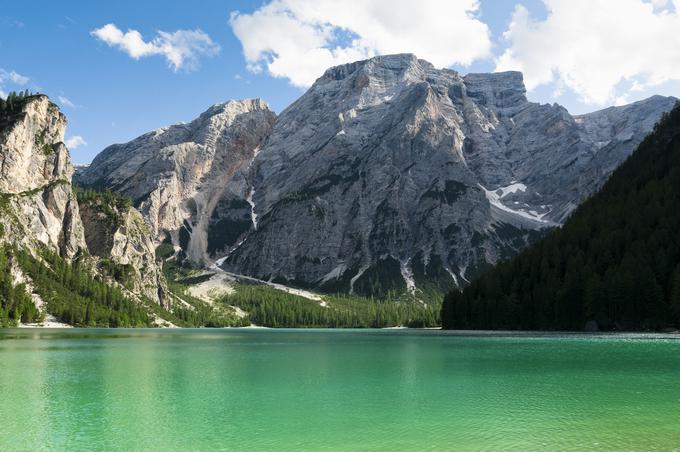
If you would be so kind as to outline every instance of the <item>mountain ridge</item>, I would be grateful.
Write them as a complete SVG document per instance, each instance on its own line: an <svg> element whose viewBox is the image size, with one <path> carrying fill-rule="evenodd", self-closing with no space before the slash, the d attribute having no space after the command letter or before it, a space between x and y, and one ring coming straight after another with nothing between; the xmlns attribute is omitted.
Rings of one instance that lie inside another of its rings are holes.
<svg viewBox="0 0 680 452"><path fill-rule="evenodd" d="M151 155L184 146L189 156L193 138L183 138L153 147L150 133L126 144L109 146L77 179L85 184L101 184L133 198L159 239L166 232L187 260L204 265L219 260L225 270L267 280L330 291L354 292L384 297L388 292L441 291L458 286L503 258L514 254L547 229L563 222L578 203L594 192L651 128L662 112L671 109L674 99L660 97L584 115L571 116L562 106L528 103L521 72L461 75L450 69L438 69L408 53L376 57L328 69L310 89L277 116L262 109L251 124L233 133L224 128L224 144L194 141L205 161L187 161L168 156L164 165L146 167L132 157L120 165L112 155ZM202 185L212 177L205 168L214 164L205 160L221 153L239 155L222 168L219 191ZM141 181L146 188L138 191L131 181ZM162 184L190 189L165 189ZM211 108L197 119L210 117Z"/></svg>

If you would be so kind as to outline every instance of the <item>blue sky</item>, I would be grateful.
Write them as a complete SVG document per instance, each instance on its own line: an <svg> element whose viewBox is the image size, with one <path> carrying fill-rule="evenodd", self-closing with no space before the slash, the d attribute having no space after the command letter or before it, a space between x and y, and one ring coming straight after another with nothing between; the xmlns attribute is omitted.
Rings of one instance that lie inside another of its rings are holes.
<svg viewBox="0 0 680 452"><path fill-rule="evenodd" d="M672 63L650 72L646 68L658 59L680 61L678 41L670 30L680 29L674 2L659 0L592 0L590 4L592 27L571 12L581 0L463 0L459 2L421 0L418 15L409 11L413 2L367 1L344 16L336 8L348 2L313 2L309 0L244 1L106 1L41 1L5 3L0 14L0 92L26 88L48 94L60 105L70 120L66 137L71 140L71 153L75 163L87 163L108 144L127 141L157 127L193 119L212 104L234 98L262 97L277 113L296 99L320 72L323 62L340 63L357 56L412 51L439 66L449 66L463 73L493 71L499 69L522 69L530 85L529 100L560 103L576 114L643 98L655 93L680 96L680 67ZM628 42L627 21L642 26L657 41L668 38L652 56L643 50L648 43L636 37ZM198 48L197 39L209 44L209 50ZM136 29L139 39L125 34ZM575 29L576 37L562 31ZM172 34L164 39L159 30Z"/></svg>

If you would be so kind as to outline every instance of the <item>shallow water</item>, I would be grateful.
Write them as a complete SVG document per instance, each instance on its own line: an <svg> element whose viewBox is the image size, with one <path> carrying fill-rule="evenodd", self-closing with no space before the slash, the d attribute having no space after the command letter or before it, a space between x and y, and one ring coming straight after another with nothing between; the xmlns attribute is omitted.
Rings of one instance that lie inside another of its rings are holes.
<svg viewBox="0 0 680 452"><path fill-rule="evenodd" d="M631 335L624 336L453 334L436 331L260 330L201 330L0 330L0 450L68 449L73 450L399 450L560 449L672 450L680 447L680 341L660 336Z"/></svg>

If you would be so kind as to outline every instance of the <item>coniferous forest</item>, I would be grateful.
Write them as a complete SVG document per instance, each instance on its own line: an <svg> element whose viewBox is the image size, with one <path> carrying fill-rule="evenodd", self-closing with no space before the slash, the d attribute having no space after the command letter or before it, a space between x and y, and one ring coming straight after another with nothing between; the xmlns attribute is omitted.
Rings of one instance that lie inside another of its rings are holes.
<svg viewBox="0 0 680 452"><path fill-rule="evenodd" d="M442 307L443 328L452 329L581 330L585 328L605 330L654 330L680 327L680 105L663 117L654 130L613 174L600 191L578 207L562 228L555 230L515 258L503 263L473 282L461 292L453 291L446 295Z"/></svg>
<svg viewBox="0 0 680 452"><path fill-rule="evenodd" d="M16 258L20 268L29 275L39 295L47 304L47 311L54 315L60 321L76 326L121 327L131 327L150 326L151 322L145 309L130 298L126 297L119 288L109 284L96 277L77 259L69 263L54 253L44 250L41 254L42 262L24 250L14 250L12 254Z"/></svg>

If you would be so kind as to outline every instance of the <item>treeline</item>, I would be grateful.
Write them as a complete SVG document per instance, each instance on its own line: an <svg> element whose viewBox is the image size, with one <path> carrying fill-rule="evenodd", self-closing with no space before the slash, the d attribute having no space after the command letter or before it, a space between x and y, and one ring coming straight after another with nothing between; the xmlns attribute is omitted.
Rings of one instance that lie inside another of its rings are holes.
<svg viewBox="0 0 680 452"><path fill-rule="evenodd" d="M26 90L20 92L10 91L5 99L0 98L0 124L4 122L4 120L21 111L26 100L26 99L35 95Z"/></svg>
<svg viewBox="0 0 680 452"><path fill-rule="evenodd" d="M577 209L561 229L556 230L512 260L501 264L469 285L463 292L452 291L445 297L441 313L443 328L465 329L581 330L585 328L608 330L646 330L680 326L680 105L666 115L626 162L617 169L601 190Z"/></svg>
<svg viewBox="0 0 680 452"><path fill-rule="evenodd" d="M26 288L25 284L21 283L14 286L12 281L10 261L12 257L8 249L3 244L0 248L0 327L5 327L16 326L19 322L26 323L36 322L42 320L43 316L36 307Z"/></svg>
<svg viewBox="0 0 680 452"><path fill-rule="evenodd" d="M108 189L102 190L98 190L93 187L85 187L73 184L73 190L76 195L79 204L89 204L98 211L104 214L109 222L111 227L115 228L120 226L122 222L122 216L132 205L132 200Z"/></svg>
<svg viewBox="0 0 680 452"><path fill-rule="evenodd" d="M322 306L320 302L284 292L266 285L254 284L238 284L234 293L223 296L219 302L228 305L238 307L247 312L249 321L259 326L276 327L380 328L394 326L427 327L439 325L439 307L423 305L414 301L381 301L349 296L325 296L326 305Z"/></svg>
<svg viewBox="0 0 680 452"><path fill-rule="evenodd" d="M47 311L63 322L75 326L88 327L140 327L151 326L151 321L145 309L124 295L121 290L92 275L79 258L69 263L53 252L45 250L41 252L42 262L26 251L14 249L13 253L20 267L33 281L36 291L46 303Z"/></svg>

